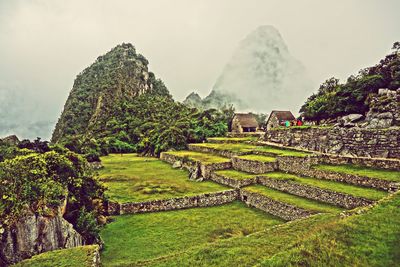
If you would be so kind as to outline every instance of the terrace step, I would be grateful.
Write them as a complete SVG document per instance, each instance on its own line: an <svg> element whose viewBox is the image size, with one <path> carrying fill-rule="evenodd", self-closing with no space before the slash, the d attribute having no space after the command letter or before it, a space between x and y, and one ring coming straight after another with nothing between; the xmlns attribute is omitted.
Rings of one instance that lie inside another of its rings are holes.
<svg viewBox="0 0 400 267"><path fill-rule="evenodd" d="M207 138L207 142L212 143L244 143L253 142L257 141L257 137L254 137L250 136L252 137L217 137Z"/></svg>
<svg viewBox="0 0 400 267"><path fill-rule="evenodd" d="M249 205L286 220L293 220L307 217L313 214L320 213L337 213L343 210L338 207L301 197L289 194L260 185L253 185L240 189L240 199Z"/></svg>
<svg viewBox="0 0 400 267"><path fill-rule="evenodd" d="M295 195L342 207L344 208L351 209L361 206L369 205L375 201L386 196L385 192L374 189L360 187L343 183L306 177L301 177L289 174L279 172L267 173L262 177L258 177L258 182L261 184L271 188Z"/></svg>
<svg viewBox="0 0 400 267"><path fill-rule="evenodd" d="M246 172L254 174L261 174L277 170L277 163L276 158L272 157L257 155L244 155L242 156L237 156L232 158L232 165L235 170Z"/></svg>
<svg viewBox="0 0 400 267"><path fill-rule="evenodd" d="M380 189L387 191L392 192L396 191L400 189L400 172L395 170L391 170L377 169L368 167L346 164L340 165L336 165L320 164L312 167L310 171L310 176L322 179L332 180L344 182L351 184L359 185L369 187Z"/></svg>
<svg viewBox="0 0 400 267"><path fill-rule="evenodd" d="M189 144L188 147L190 151L194 151L203 153L207 153L216 155L224 157L230 158L234 156L242 155L251 154L254 148L255 147L247 144L231 143L196 143L194 144Z"/></svg>
<svg viewBox="0 0 400 267"><path fill-rule="evenodd" d="M229 186L235 188L239 188L253 184L256 184L258 181L258 175L239 171L231 169L227 169L229 170L221 170L212 172L210 178L211 180L220 184Z"/></svg>

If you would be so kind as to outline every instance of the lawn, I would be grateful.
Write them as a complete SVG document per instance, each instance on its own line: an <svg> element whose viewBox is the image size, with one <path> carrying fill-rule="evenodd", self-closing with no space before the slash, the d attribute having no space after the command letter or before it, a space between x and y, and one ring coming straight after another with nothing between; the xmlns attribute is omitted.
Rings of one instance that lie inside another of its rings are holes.
<svg viewBox="0 0 400 267"><path fill-rule="evenodd" d="M43 253L35 256L30 259L21 262L12 266L17 267L75 267L79 266L82 267L91 267L93 263L93 258L94 252L97 246L93 245L88 246L84 246L67 249L59 250L52 251Z"/></svg>
<svg viewBox="0 0 400 267"><path fill-rule="evenodd" d="M299 242L289 250L281 252L273 257L268 257L260 266L399 266L400 260L400 229L399 225L400 217L400 194L396 193L383 200L376 206L372 208L363 208L364 212L359 214L329 222L318 232L311 232L308 238Z"/></svg>
<svg viewBox="0 0 400 267"><path fill-rule="evenodd" d="M305 177L301 177L293 175L280 172L272 172L264 175L264 176L276 179L280 179L291 180L297 183L319 187L320 188L347 194L352 195L358 197L362 197L373 200L378 200L386 196L387 192L371 188L362 187L348 184L334 181Z"/></svg>
<svg viewBox="0 0 400 267"><path fill-rule="evenodd" d="M108 225L102 230L101 235L105 243L105 249L102 254L102 261L105 266L121 266L134 265L141 261L145 261L156 258L164 257L171 254L180 253L192 247L204 244L209 244L234 237L243 237L255 232L263 230L274 225L284 223L281 219L277 218L255 209L246 207L246 205L240 202L233 202L233 203L220 206L163 212L132 215L127 215L115 217L115 221Z"/></svg>
<svg viewBox="0 0 400 267"><path fill-rule="evenodd" d="M100 178L108 189L106 193L110 200L122 203L131 202L136 202L159 199L164 199L192 195L196 195L204 193L221 191L227 188L211 181L197 182L188 180L189 173L185 170L179 169L173 169L170 164L164 162L156 158L140 157L135 154L112 154L101 158L104 168L99 171Z"/></svg>
<svg viewBox="0 0 400 267"><path fill-rule="evenodd" d="M196 144L192 144L192 145L202 147L212 148L217 150L226 151L230 151L238 153L242 153L251 152L256 148L256 146L242 143L200 143Z"/></svg>
<svg viewBox="0 0 400 267"><path fill-rule="evenodd" d="M229 159L211 154L199 152L182 150L184 151L173 151L165 152L165 153L181 157L186 157L190 160L196 161L200 161L203 164L221 163L230 162L230 159Z"/></svg>
<svg viewBox="0 0 400 267"><path fill-rule="evenodd" d="M264 162L275 162L276 160L276 158L267 156L257 155L245 155L241 156L238 156L238 158L248 160Z"/></svg>
<svg viewBox="0 0 400 267"><path fill-rule="evenodd" d="M254 185L243 188L251 192L255 192L268 197L274 200L282 202L289 204L308 210L316 212L324 212L335 213L339 212L343 210L343 208L338 207L328 204L296 196L276 190L260 185Z"/></svg>
<svg viewBox="0 0 400 267"><path fill-rule="evenodd" d="M281 148L279 148L271 146L256 146L255 151L266 152L275 154L279 156L287 156L302 157L306 157L312 155L312 153L299 151Z"/></svg>
<svg viewBox="0 0 400 267"><path fill-rule="evenodd" d="M253 174L235 170L231 169L227 169L229 170L221 170L215 171L216 174L221 175L225 177L228 177L232 179L239 180L243 180L255 178L256 177L261 175L259 175Z"/></svg>
<svg viewBox="0 0 400 267"><path fill-rule="evenodd" d="M356 175L385 180L397 182L400 182L400 171L370 168L362 166L352 165L324 165L323 164L314 166L314 168L319 170L335 172L349 174Z"/></svg>

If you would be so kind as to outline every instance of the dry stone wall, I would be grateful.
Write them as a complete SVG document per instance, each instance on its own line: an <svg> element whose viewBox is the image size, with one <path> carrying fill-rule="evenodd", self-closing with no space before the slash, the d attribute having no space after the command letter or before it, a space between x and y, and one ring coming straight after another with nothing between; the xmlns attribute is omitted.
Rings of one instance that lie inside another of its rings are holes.
<svg viewBox="0 0 400 267"><path fill-rule="evenodd" d="M304 218L314 214L311 212L292 205L274 200L265 196L261 194L244 189L240 189L240 199L248 205L264 211L288 221L293 220Z"/></svg>
<svg viewBox="0 0 400 267"><path fill-rule="evenodd" d="M364 206L371 204L373 201L368 199L357 197L350 195L319 188L317 187L296 183L289 180L275 179L270 178L266 177L259 177L259 183L268 187L288 193L298 196L303 197L338 206L343 207L347 209L352 209L357 207Z"/></svg>
<svg viewBox="0 0 400 267"><path fill-rule="evenodd" d="M277 170L277 162L264 162L246 159L241 158L237 157L233 157L232 160L232 167L236 170L242 171L255 174L261 174L272 171Z"/></svg>
<svg viewBox="0 0 400 267"><path fill-rule="evenodd" d="M400 158L400 130L397 126L393 128L383 129L346 128L306 128L304 129L294 128L274 129L266 132L263 140L276 143L286 146L295 147L325 153L338 154L348 156L370 157L381 158Z"/></svg>
<svg viewBox="0 0 400 267"><path fill-rule="evenodd" d="M256 184L258 181L257 177L252 178L248 179L235 179L222 175L221 175L214 172L211 175L210 179L220 184L226 185L235 188L239 188L253 184Z"/></svg>
<svg viewBox="0 0 400 267"><path fill-rule="evenodd" d="M215 206L224 204L232 202L239 198L239 194L238 190L233 189L219 192L203 194L194 196L188 196L176 198L161 200L148 201L144 202L140 202L117 204L120 208L114 208L108 212L110 213L114 211L114 215L125 214L131 214L163 211L183 209L198 207L202 207Z"/></svg>
<svg viewBox="0 0 400 267"><path fill-rule="evenodd" d="M193 144L189 144L188 146L189 150L199 152L212 154L217 155L224 157L229 158L236 156L242 155L251 154L251 152L236 152L228 150L219 150L214 148L208 147L200 146Z"/></svg>
<svg viewBox="0 0 400 267"><path fill-rule="evenodd" d="M173 165L176 163L183 168L187 169L190 171L197 168L197 166L200 166L199 175L197 175L205 179L210 179L211 175L212 172L218 170L228 169L232 167L232 163L230 162L215 163L205 164L200 163L202 162L196 161L188 160L183 157L170 154L166 153L161 153L160 159L169 163Z"/></svg>

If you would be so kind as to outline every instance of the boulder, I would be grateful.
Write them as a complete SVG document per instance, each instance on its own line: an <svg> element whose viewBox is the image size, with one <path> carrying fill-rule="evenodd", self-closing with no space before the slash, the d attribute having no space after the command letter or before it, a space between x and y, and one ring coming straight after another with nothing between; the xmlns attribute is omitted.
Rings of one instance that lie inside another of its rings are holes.
<svg viewBox="0 0 400 267"><path fill-rule="evenodd" d="M338 126L353 127L357 125L355 123L360 121L365 117L361 114L351 114L344 116L338 119Z"/></svg>
<svg viewBox="0 0 400 267"><path fill-rule="evenodd" d="M182 162L180 161L175 161L172 166L172 168L181 168L182 166Z"/></svg>
<svg viewBox="0 0 400 267"><path fill-rule="evenodd" d="M81 235L74 229L72 225L62 217L61 209L58 209L56 215L50 216L39 215L27 210L24 215L19 218L16 222L9 226L1 226L0 239L0 266L6 266L41 253L58 249L74 247L84 245L84 241Z"/></svg>

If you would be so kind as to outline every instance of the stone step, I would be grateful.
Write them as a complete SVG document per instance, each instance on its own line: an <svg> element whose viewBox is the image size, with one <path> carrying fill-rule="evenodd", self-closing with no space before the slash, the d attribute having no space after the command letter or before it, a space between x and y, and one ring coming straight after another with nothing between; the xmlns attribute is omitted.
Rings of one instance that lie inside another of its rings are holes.
<svg viewBox="0 0 400 267"><path fill-rule="evenodd" d="M216 155L224 157L230 158L234 156L242 155L251 154L254 147L250 145L246 144L242 144L222 143L197 143L193 144L189 144L188 147L190 151L194 151L203 153L207 153Z"/></svg>
<svg viewBox="0 0 400 267"><path fill-rule="evenodd" d="M210 179L220 184L229 186L235 188L239 188L253 184L256 184L258 181L258 175L239 171L233 169L229 169L227 170L221 170L215 171L211 173Z"/></svg>
<svg viewBox="0 0 400 267"><path fill-rule="evenodd" d="M254 174L261 174L277 170L277 163L276 158L272 157L257 155L242 155L244 156L240 156L232 157L232 165L235 170L246 172Z"/></svg>
<svg viewBox="0 0 400 267"><path fill-rule="evenodd" d="M295 195L343 207L343 208L352 209L361 206L366 206L386 196L386 192L374 189L360 187L343 183L306 177L301 177L289 174L278 172L274 172L263 175L263 177L258 177L258 183L274 189Z"/></svg>
<svg viewBox="0 0 400 267"><path fill-rule="evenodd" d="M210 143L242 143L253 142L257 141L257 137L214 137L210 138L207 138L207 142Z"/></svg>
<svg viewBox="0 0 400 267"><path fill-rule="evenodd" d="M297 196L282 192L283 191L276 190L260 185L253 185L240 189L240 199L249 205L286 220L293 220L303 218L318 213L338 213L344 209L339 208L339 207Z"/></svg>

